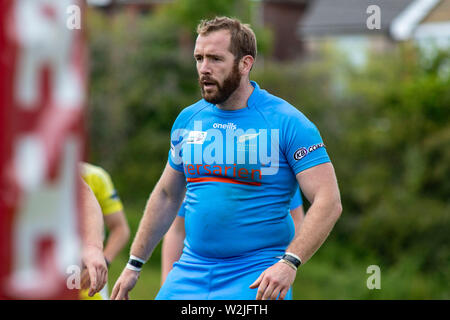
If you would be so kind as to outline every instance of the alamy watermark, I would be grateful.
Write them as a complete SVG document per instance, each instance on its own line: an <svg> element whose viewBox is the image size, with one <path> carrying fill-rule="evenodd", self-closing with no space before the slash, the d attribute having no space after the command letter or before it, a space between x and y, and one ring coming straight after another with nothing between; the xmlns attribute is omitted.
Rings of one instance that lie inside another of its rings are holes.
<svg viewBox="0 0 450 320"><path fill-rule="evenodd" d="M381 289L381 270L379 266L377 265L371 265L367 267L366 272L367 274L371 274L368 278L366 282L366 285L369 290L377 289Z"/></svg>
<svg viewBox="0 0 450 320"><path fill-rule="evenodd" d="M67 288L71 290L76 289L78 290L81 289L81 268L77 265L71 265L67 267L66 272L68 275L66 282L66 284Z"/></svg>
<svg viewBox="0 0 450 320"><path fill-rule="evenodd" d="M81 28L81 10L79 6L77 5L68 5L66 9L66 13L68 16L66 20L66 27L71 30L80 30Z"/></svg>
<svg viewBox="0 0 450 320"><path fill-rule="evenodd" d="M366 13L371 15L367 18L366 23L366 25L369 30L380 30L381 28L381 10L379 6L377 5L369 5L366 10Z"/></svg>
<svg viewBox="0 0 450 320"><path fill-rule="evenodd" d="M214 167L207 168L211 165L228 165L230 173L240 169L234 166L245 165L254 166L259 176L269 175L273 175L277 173L279 168L280 138L279 129L250 129L244 130L236 126L233 122L212 124L210 128L204 128L206 125L201 121L194 121L193 131L182 128L173 130L171 137L171 150L172 160L174 164L179 165L183 164L186 166L205 165L206 170L214 170Z"/></svg>

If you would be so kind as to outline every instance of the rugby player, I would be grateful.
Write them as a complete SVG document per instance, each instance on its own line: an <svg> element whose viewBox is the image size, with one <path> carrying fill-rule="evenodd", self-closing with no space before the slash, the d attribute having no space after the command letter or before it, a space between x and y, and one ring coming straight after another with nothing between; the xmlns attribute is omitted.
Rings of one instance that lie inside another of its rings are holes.
<svg viewBox="0 0 450 320"><path fill-rule="evenodd" d="M235 19L220 17L199 23L194 53L201 91L203 99L184 109L173 123L168 162L148 201L131 249L130 259L113 288L111 299L128 299L130 290L134 287L144 264L175 218L185 196L185 216L186 238L182 255L169 274L155 299L292 299L291 287L301 264L305 264L324 242L340 216L342 209L336 176L324 143L315 125L293 106L263 89L248 77L256 57L256 38L250 27ZM288 210L291 197L299 187L311 205L299 230L295 235L294 224Z"/></svg>

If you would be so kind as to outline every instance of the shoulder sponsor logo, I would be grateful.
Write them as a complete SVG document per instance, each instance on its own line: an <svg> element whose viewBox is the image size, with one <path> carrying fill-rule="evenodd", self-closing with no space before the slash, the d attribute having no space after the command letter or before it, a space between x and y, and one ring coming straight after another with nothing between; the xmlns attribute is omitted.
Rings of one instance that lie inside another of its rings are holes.
<svg viewBox="0 0 450 320"><path fill-rule="evenodd" d="M186 141L187 144L203 144L206 138L207 134L207 132L205 131L190 131Z"/></svg>
<svg viewBox="0 0 450 320"><path fill-rule="evenodd" d="M311 152L316 150L322 147L326 147L325 146L323 142L322 143L316 144L312 146L311 145L308 149L308 152Z"/></svg>
<svg viewBox="0 0 450 320"><path fill-rule="evenodd" d="M312 152L320 148L325 147L325 144L322 142L318 144L315 144L307 148L303 147L302 147L295 151L294 156L293 156L296 161L300 160L306 156L307 154Z"/></svg>
<svg viewBox="0 0 450 320"><path fill-rule="evenodd" d="M306 156L308 153L307 149L303 147L299 149L294 153L294 159L298 161L299 160Z"/></svg>

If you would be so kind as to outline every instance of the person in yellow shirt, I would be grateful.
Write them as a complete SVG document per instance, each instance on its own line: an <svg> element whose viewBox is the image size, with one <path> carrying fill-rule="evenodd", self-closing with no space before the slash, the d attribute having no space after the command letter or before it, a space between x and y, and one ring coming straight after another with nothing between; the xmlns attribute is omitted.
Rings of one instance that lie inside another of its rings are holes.
<svg viewBox="0 0 450 320"><path fill-rule="evenodd" d="M110 176L103 168L88 163L82 162L80 165L80 172L83 179L89 186L93 192L101 208L103 215L104 223L109 233L105 243L103 253L108 266L125 246L129 239L130 232L127 220L124 212L122 203L115 189ZM81 280L81 288L85 290L80 290L80 298L84 299L105 300L109 298L107 285L99 292L92 297L88 297L89 277L87 270L83 270Z"/></svg>

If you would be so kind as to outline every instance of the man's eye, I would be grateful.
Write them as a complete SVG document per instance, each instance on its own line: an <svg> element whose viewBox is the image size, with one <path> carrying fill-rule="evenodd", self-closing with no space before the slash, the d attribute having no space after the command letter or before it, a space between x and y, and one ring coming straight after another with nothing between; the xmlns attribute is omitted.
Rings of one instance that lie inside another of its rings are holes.
<svg viewBox="0 0 450 320"><path fill-rule="evenodd" d="M202 57L198 56L199 57L195 57L195 60L199 62L202 61Z"/></svg>

